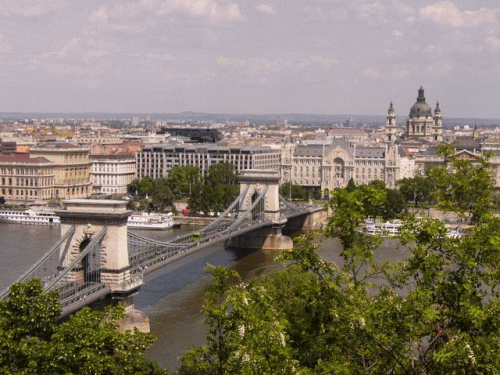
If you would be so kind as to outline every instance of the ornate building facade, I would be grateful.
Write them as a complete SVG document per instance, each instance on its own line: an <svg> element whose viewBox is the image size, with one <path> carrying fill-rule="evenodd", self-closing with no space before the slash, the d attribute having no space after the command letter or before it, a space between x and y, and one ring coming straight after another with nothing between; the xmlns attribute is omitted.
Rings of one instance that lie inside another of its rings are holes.
<svg viewBox="0 0 500 375"><path fill-rule="evenodd" d="M89 148L79 146L68 143L47 143L32 148L30 151L31 156L36 157L42 157L50 160L53 164L55 178L54 179L54 197L64 199L84 198L89 197L92 191L91 188L90 169Z"/></svg>
<svg viewBox="0 0 500 375"><path fill-rule="evenodd" d="M0 196L4 197L7 203L14 204L30 204L48 200L52 198L54 193L53 187L54 181L54 170L53 163L42 157L31 158L28 154L11 154L9 155L0 155Z"/></svg>
<svg viewBox="0 0 500 375"><path fill-rule="evenodd" d="M324 144L288 144L283 147L281 169L282 183L287 182L303 186L311 190L331 190L345 187L352 177L358 186L376 180L384 181L389 188L395 188L396 181L404 177L402 170L407 171L409 161L401 148L394 144L389 143L381 147L362 147L349 145L345 140L338 139Z"/></svg>

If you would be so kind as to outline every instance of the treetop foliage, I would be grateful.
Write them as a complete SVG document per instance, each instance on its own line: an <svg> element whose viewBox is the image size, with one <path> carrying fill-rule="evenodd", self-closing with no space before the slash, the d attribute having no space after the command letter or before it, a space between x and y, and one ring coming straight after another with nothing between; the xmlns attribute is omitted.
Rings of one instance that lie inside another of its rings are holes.
<svg viewBox="0 0 500 375"><path fill-rule="evenodd" d="M90 375L113 374L140 374L157 375L166 373L157 365L142 358L142 354L154 341L152 335L137 331L121 333L117 330L117 323L124 315L123 305L108 308L104 311L93 311L86 307L77 312L63 322L59 322L61 309L57 292L44 293L40 280L35 279L25 283L17 283L12 286L7 301L0 301L0 373L4 375L15 374L37 375L56 374L86 374Z"/></svg>
<svg viewBox="0 0 500 375"><path fill-rule="evenodd" d="M366 236L359 230L367 218L379 212L387 200L388 190L376 185L333 191L328 207L334 210L324 234L340 239L342 261L339 265L325 262L315 252L318 246L310 235L297 238L294 249L279 255L285 266L284 270L242 283L233 271L210 267L214 282L207 292L204 308L208 326L207 345L189 351L183 358L179 374L490 374L500 373L500 270L500 219L489 214L487 210L493 192L487 158L479 158L473 162L456 158L450 153L449 164L432 170L433 196L439 206L462 214L470 220L471 226L459 237L447 236L449 230L442 221L406 214L398 247L403 254L403 261L376 262L374 255L385 240L377 236ZM467 205L460 201L468 197Z"/></svg>

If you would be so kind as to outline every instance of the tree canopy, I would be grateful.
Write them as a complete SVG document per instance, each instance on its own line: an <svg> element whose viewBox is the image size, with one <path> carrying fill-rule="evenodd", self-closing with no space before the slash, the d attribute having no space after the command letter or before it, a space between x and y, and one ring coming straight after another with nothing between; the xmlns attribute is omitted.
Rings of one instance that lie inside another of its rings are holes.
<svg viewBox="0 0 500 375"><path fill-rule="evenodd" d="M147 375L165 374L158 365L143 358L142 354L154 341L152 335L137 331L121 333L117 329L117 321L125 315L123 305L108 308L104 311L94 311L86 307L77 312L63 322L59 322L61 311L58 294L54 291L44 294L42 283L37 279L28 282L13 284L7 301L0 301L0 373L5 375L14 374L39 375L52 374L87 374L91 375L112 374L140 374Z"/></svg>
<svg viewBox="0 0 500 375"><path fill-rule="evenodd" d="M434 182L439 192L434 195L438 205L470 216L472 225L459 237L450 237L444 222L407 214L398 247L404 254L403 261L378 263L374 256L384 242L381 237L365 235L358 230L367 218L380 211L387 199L387 191L378 186L368 186L350 191L343 189L334 191L327 207L334 209L324 234L340 239L342 262L338 265L325 262L314 252L318 246L311 236L300 236L292 251L282 252L279 257L284 263L285 269L243 284L234 272L218 267L209 267L214 280L208 291L203 309L208 327L206 345L192 350L182 357L181 374L485 374L500 373L500 270L500 219L485 211L493 185L488 182L487 161L482 159L473 161L451 159L454 168L437 169ZM470 197L466 206L458 200L465 196Z"/></svg>

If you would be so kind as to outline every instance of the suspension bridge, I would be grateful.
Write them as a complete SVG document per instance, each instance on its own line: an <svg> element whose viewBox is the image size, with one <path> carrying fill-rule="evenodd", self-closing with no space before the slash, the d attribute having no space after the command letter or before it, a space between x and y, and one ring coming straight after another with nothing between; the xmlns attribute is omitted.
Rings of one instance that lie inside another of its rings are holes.
<svg viewBox="0 0 500 375"><path fill-rule="evenodd" d="M321 213L324 209L298 206L287 201L278 194L279 178L276 171L248 171L239 177L240 193L233 203L212 223L201 229L163 242L144 237L127 230L127 219L131 212L126 209L126 202L105 200L64 200L65 209L57 212L61 219L61 238L43 256L14 282L25 281L38 277L43 283L45 292L55 291L59 293L64 316L106 297L125 300L127 306L133 309L132 297L144 283L144 276L196 251L222 240L229 246L259 247L275 249L289 249L292 245L291 239L282 235L281 228L290 220L301 217L312 218L315 213ZM8 299L9 287L0 294L1 299Z"/></svg>

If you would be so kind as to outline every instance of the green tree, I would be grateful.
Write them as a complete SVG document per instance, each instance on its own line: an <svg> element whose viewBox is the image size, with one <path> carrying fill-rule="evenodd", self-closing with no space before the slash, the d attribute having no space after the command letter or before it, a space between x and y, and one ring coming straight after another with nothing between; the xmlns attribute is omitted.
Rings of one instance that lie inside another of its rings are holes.
<svg viewBox="0 0 500 375"><path fill-rule="evenodd" d="M282 184L281 184L279 188L279 194L286 199L292 199L292 182L286 182Z"/></svg>
<svg viewBox="0 0 500 375"><path fill-rule="evenodd" d="M238 197L239 191L239 186L237 183L237 176L234 170L234 166L229 163L218 163L210 166L207 178L203 181L193 184L191 188L192 192L189 197L188 201L188 205L191 210L195 212L219 212L223 211Z"/></svg>
<svg viewBox="0 0 500 375"><path fill-rule="evenodd" d="M169 182L167 178L161 178L154 181L154 187L152 191L151 190L151 195L152 201L157 211L164 211L166 207L173 208L173 201L174 195L170 187Z"/></svg>
<svg viewBox="0 0 500 375"><path fill-rule="evenodd" d="M408 202L413 201L415 206L418 207L418 203L425 201L428 201L431 197L432 186L429 179L423 176L416 176L412 178L404 178L398 181L398 187L401 192L405 197Z"/></svg>
<svg viewBox="0 0 500 375"><path fill-rule="evenodd" d="M479 222L489 209L493 207L493 203L495 188L493 180L493 168L490 160L491 154L486 153L471 160L457 156L452 145L445 145L438 148L440 155L444 157L446 165L439 167L433 168L429 173L439 188L433 191L433 195L438 202L438 207L448 211L457 211L462 217L467 218L473 223Z"/></svg>
<svg viewBox="0 0 500 375"><path fill-rule="evenodd" d="M58 322L61 312L58 295L55 291L44 295L42 283L36 279L25 283L17 283L12 286L7 301L0 301L0 374L97 374L161 374L165 373L157 365L144 359L141 354L153 343L153 336L138 331L121 333L117 329L117 321L125 315L123 305L108 308L104 311L93 311L88 308L84 308L73 315L65 322Z"/></svg>
<svg viewBox="0 0 500 375"><path fill-rule="evenodd" d="M386 200L385 204L381 208L380 216L385 220L391 220L399 217L403 213L405 212L407 207L407 203L405 198L401 191L397 189L386 189Z"/></svg>
<svg viewBox="0 0 500 375"><path fill-rule="evenodd" d="M201 174L198 166L185 165L187 166L174 167L169 170L167 180L168 178L168 183L171 190L176 196L181 195L191 195L192 190L192 186L201 182Z"/></svg>
<svg viewBox="0 0 500 375"><path fill-rule="evenodd" d="M356 188L356 184L353 178L351 177L347 184L346 189L349 192L351 192L355 190Z"/></svg>
<svg viewBox="0 0 500 375"><path fill-rule="evenodd" d="M300 237L292 251L282 252L279 257L285 262L285 269L247 283L223 284L232 274L214 273L215 285L220 287L215 297L207 299L212 319L207 321L212 341L208 345L189 352L183 359L185 374L262 374L266 373L329 374L491 374L500 372L500 270L500 219L483 211L490 193L486 166L481 162L461 161L455 170L442 168L435 180L437 203L457 212L467 211L478 215L462 237L448 238L445 223L428 218L418 219L408 215L401 234L400 248L406 255L403 262L377 263L375 255L383 242L381 237L364 235L358 231L368 217L377 214L386 203L388 191L376 186L364 186L352 191L341 189L334 192L328 204L334 212L327 225L326 235L338 238L342 246L341 264L326 263L314 252L317 247L310 236ZM466 207L457 200L459 194L469 193L470 201ZM471 183L482 184L474 195L467 188ZM458 172L469 177L451 176Z"/></svg>

